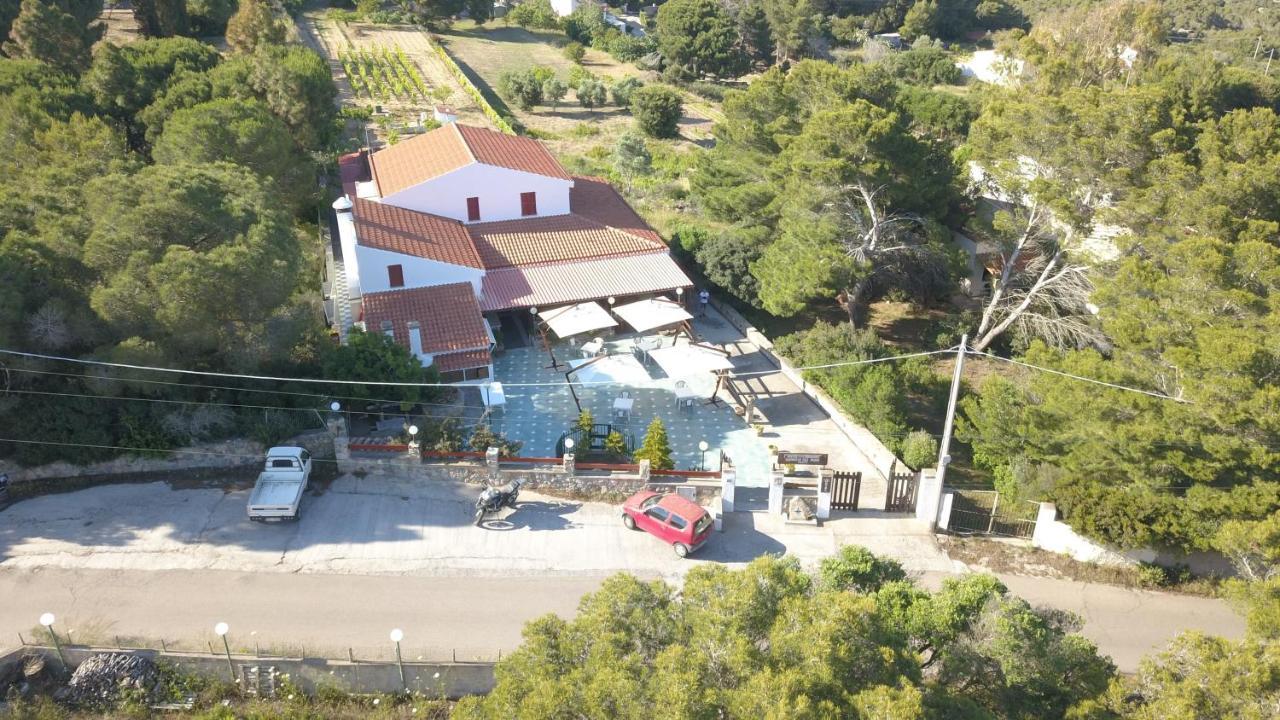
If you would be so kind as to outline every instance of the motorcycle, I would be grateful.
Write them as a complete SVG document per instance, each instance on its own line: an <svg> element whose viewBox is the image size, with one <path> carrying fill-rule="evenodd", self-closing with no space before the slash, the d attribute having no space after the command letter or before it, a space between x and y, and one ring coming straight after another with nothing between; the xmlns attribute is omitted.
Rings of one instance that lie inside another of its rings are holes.
<svg viewBox="0 0 1280 720"><path fill-rule="evenodd" d="M501 487L487 487L481 494L477 500L475 506L474 525L480 526L488 513L496 512L505 506L515 509L521 486L525 483L525 479L517 479Z"/></svg>

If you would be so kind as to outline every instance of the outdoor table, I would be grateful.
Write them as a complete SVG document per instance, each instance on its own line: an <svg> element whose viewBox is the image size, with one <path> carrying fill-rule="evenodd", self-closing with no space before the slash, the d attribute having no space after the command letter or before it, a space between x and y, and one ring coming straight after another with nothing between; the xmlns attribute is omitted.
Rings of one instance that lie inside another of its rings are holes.
<svg viewBox="0 0 1280 720"><path fill-rule="evenodd" d="M597 338L589 342L583 344L580 349L583 357L588 359L596 356L603 350L604 342L602 338Z"/></svg>
<svg viewBox="0 0 1280 720"><path fill-rule="evenodd" d="M697 391L686 385L685 387L678 387L674 388L677 408L692 407L693 403L697 396Z"/></svg>
<svg viewBox="0 0 1280 720"><path fill-rule="evenodd" d="M629 421L632 410L634 406L634 399L627 397L621 397L614 400L613 406L614 412L614 417L620 419L625 419Z"/></svg>

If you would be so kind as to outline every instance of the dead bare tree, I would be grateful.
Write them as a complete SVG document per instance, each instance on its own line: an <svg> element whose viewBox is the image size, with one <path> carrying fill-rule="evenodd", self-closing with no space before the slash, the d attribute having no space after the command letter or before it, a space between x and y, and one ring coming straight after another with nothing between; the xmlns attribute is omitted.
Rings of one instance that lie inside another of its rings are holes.
<svg viewBox="0 0 1280 720"><path fill-rule="evenodd" d="M1000 243L1000 273L994 280L977 332L973 349L981 351L1010 329L1041 339L1052 346L1060 348L1098 346L1105 344L1105 337L1097 325L1089 308L1089 300L1093 290L1089 266L1075 258L1069 250L1074 233L1070 228L1060 231L1054 228L1050 211L1036 201L1028 207L1014 211L1020 230Z"/></svg>
<svg viewBox="0 0 1280 720"><path fill-rule="evenodd" d="M927 244L923 219L913 214L889 212L879 201L877 197L883 188L874 189L862 182L844 187L840 201L827 205L837 209L848 229L840 241L847 256L854 261L855 268L837 299L844 307L853 326L860 329L866 326L867 307L873 295L889 287L899 287L912 291L926 292L945 278L944 264L938 252Z"/></svg>

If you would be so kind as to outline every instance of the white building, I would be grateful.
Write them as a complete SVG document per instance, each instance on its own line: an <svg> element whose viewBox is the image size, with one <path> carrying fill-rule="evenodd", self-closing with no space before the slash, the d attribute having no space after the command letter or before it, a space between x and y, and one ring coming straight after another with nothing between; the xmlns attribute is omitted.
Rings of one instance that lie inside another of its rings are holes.
<svg viewBox="0 0 1280 720"><path fill-rule="evenodd" d="M345 334L344 323L388 333L451 380L483 379L492 375L493 329L505 321L525 322L530 309L611 298L643 297L692 285L669 255L667 246L605 180L570 175L538 141L484 129L451 123L373 154L355 153L339 159L345 195L333 203L340 244L335 255L335 322Z"/></svg>
<svg viewBox="0 0 1280 720"><path fill-rule="evenodd" d="M579 0L550 0L551 8L561 17L565 17L569 15L580 6Z"/></svg>

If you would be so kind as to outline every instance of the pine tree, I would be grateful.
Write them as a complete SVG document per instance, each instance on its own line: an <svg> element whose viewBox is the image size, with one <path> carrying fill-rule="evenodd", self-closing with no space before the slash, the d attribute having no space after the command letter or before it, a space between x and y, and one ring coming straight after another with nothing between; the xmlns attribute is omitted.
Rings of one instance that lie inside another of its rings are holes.
<svg viewBox="0 0 1280 720"><path fill-rule="evenodd" d="M234 51L246 53L251 53L261 45L278 45L284 43L285 31L283 24L276 18L270 3L265 0L241 0L238 10L228 23L226 35L226 40Z"/></svg>
<svg viewBox="0 0 1280 720"><path fill-rule="evenodd" d="M642 447L635 454L636 460L649 460L651 470L669 470L674 468L667 432L661 420L655 417L647 428Z"/></svg>
<svg viewBox="0 0 1280 720"><path fill-rule="evenodd" d="M91 47L104 34L105 26L95 20L102 7L82 0L23 0L20 11L11 28L9 41L4 45L5 53L11 57L23 57L42 61L62 71L77 74L89 64Z"/></svg>
<svg viewBox="0 0 1280 720"><path fill-rule="evenodd" d="M624 457L630 453L625 440L621 433L617 431L612 431L605 437L604 448L605 452L609 454Z"/></svg>

